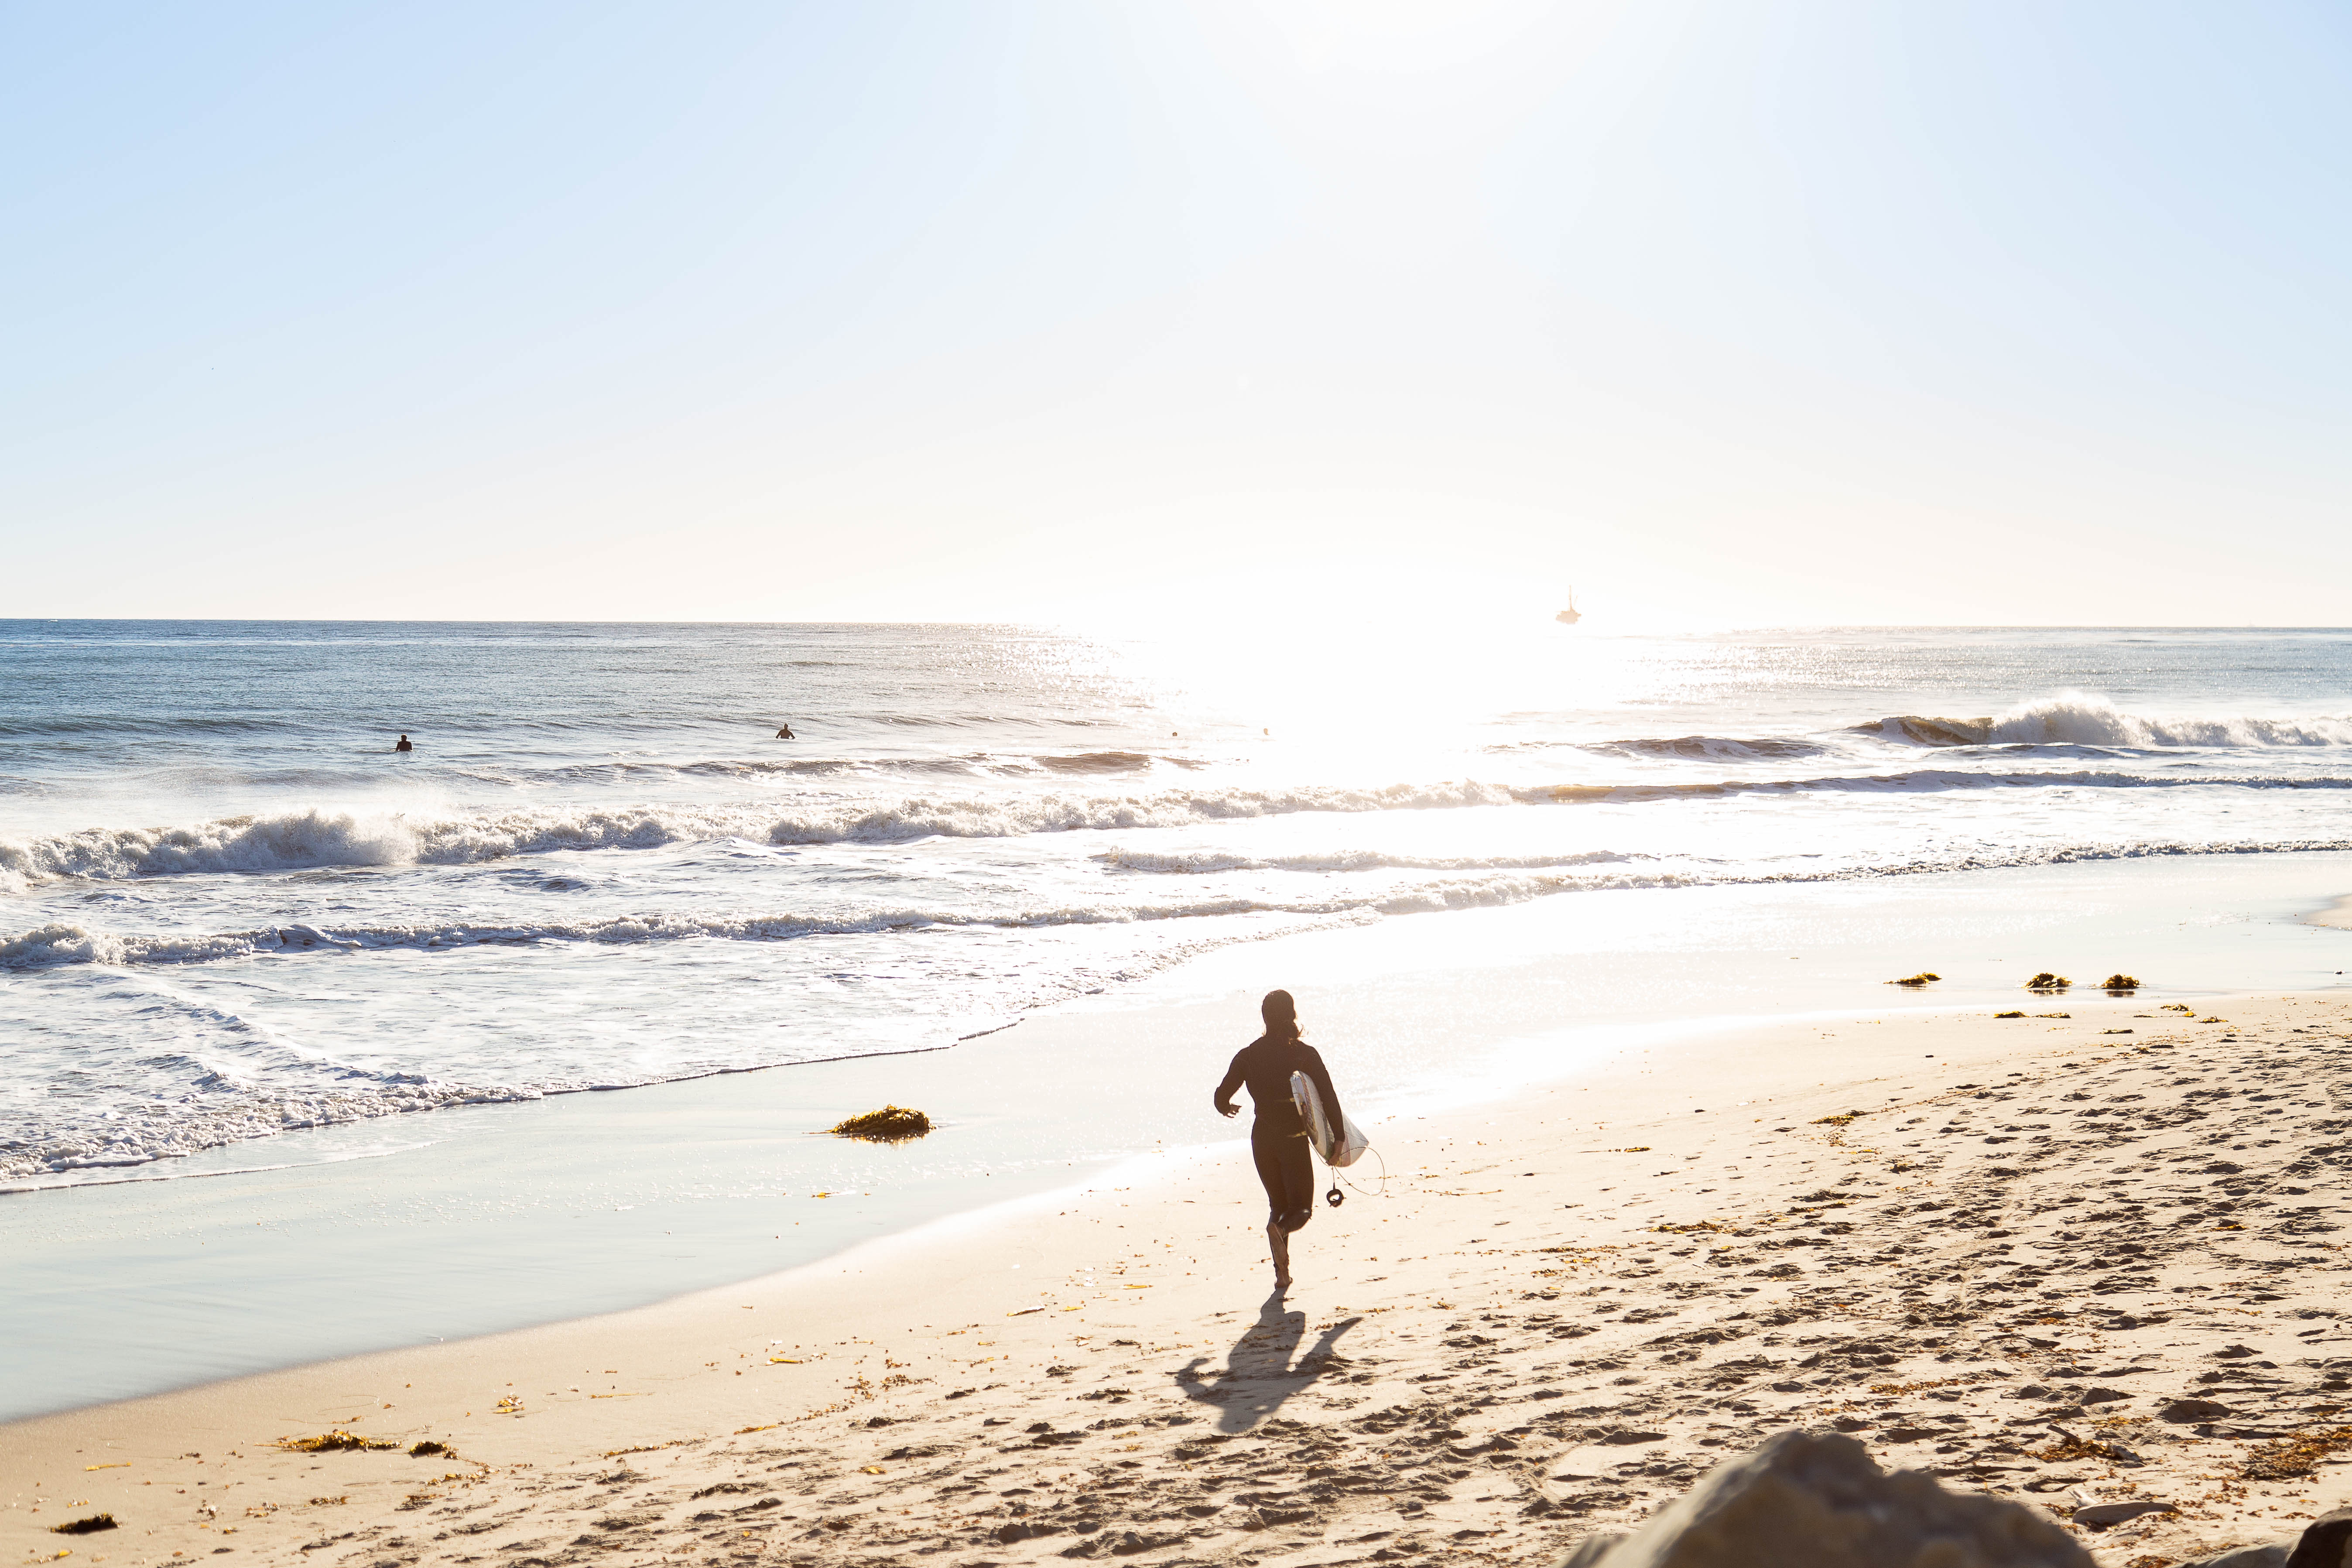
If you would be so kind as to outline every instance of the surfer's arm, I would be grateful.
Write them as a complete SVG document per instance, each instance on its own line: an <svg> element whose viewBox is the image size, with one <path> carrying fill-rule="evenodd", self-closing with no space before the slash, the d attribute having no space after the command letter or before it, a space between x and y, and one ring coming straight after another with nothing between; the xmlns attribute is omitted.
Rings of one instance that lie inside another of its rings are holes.
<svg viewBox="0 0 2352 1568"><path fill-rule="evenodd" d="M1238 1106L1233 1102L1233 1097L1244 1081L1244 1069L1241 1053L1237 1054L1214 1094L1213 1103L1221 1115L1230 1118L1238 1114Z"/></svg>

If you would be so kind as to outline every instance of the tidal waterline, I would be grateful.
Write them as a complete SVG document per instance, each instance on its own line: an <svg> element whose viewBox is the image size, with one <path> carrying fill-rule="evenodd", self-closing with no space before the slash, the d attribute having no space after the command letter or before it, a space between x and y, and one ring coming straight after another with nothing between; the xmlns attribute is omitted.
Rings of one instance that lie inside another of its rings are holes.
<svg viewBox="0 0 2352 1568"><path fill-rule="evenodd" d="M944 1051L849 1060L401 1116L230 1147L172 1163L183 1175L0 1196L0 1248L13 1262L0 1301L6 1418L376 1349L616 1310L817 1260L864 1240L1081 1182L1139 1158L1179 1157L1231 1133L1206 1103L1224 1060L1255 1029L1255 993L1277 983L1298 994L1308 1027L1372 1127L1576 1072L1613 1054L1648 1049L1669 1072L1676 1035L1798 1014L1858 1018L1928 1006L2064 1008L2017 990L2026 974L2053 967L2087 984L2119 967L2144 980L2143 1011L2173 995L2332 987L2352 962L2352 935L2301 921L2352 879L2352 854L2175 858L1812 884L1627 890L1465 913L1458 921L1392 921L1211 953L1147 981ZM842 1142L816 1130L887 1101L920 1105L942 1125L929 1139L891 1149ZM1946 976L1922 996L1885 984L1925 967Z"/></svg>

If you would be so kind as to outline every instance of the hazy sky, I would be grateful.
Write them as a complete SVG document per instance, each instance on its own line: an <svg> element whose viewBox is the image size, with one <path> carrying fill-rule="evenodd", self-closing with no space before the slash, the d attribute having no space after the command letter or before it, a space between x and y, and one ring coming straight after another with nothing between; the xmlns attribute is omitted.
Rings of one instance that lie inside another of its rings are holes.
<svg viewBox="0 0 2352 1568"><path fill-rule="evenodd" d="M802 619L1192 618L1268 605L1391 622L1547 615L1571 582L1597 629L1697 622L2346 623L2352 574L2352 10L2323 4L2053 0L1638 0L1638 4L703 3L1 4L0 615Z"/></svg>

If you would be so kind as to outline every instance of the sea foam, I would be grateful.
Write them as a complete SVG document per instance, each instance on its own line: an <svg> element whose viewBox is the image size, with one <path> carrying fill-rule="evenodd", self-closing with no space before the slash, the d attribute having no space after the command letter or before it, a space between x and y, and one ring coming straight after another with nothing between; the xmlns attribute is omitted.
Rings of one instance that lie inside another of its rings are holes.
<svg viewBox="0 0 2352 1568"><path fill-rule="evenodd" d="M2328 716L2293 718L2260 714L2165 715L2139 713L2119 708L2102 695L2065 692L2018 705L1997 716L1970 719L1900 715L1853 727L1857 731L1889 740L1934 746L2011 745L2075 745L2122 749L2331 747L2352 744L2352 719Z"/></svg>
<svg viewBox="0 0 2352 1568"><path fill-rule="evenodd" d="M1454 781L1360 787L1215 788L1115 795L1002 792L828 801L782 810L772 804L527 808L440 816L337 813L315 809L268 816L238 816L180 827L95 829L26 841L0 839L0 889L66 879L102 880L206 873L263 873L321 868L471 864L530 854L635 848L743 837L776 845L901 844L929 837L985 838L1089 830L1137 830L1321 811L1352 813L1508 805L1520 798L1506 785Z"/></svg>

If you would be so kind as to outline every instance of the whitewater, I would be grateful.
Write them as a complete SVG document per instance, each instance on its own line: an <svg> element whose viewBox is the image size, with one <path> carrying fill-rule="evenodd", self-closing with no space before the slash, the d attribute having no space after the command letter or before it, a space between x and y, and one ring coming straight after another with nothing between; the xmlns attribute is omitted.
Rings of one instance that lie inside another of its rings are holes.
<svg viewBox="0 0 2352 1568"><path fill-rule="evenodd" d="M867 1054L943 1049L1062 1000L1124 986L1209 951L1302 931L1622 890L1820 883L1968 869L2027 879L2051 865L2161 856L2284 856L2352 849L2352 632L1842 631L1641 638L1547 625L1473 637L1291 634L1190 644L1001 626L752 626L0 622L0 1182L30 1186L170 1173L174 1156L343 1122Z"/></svg>

